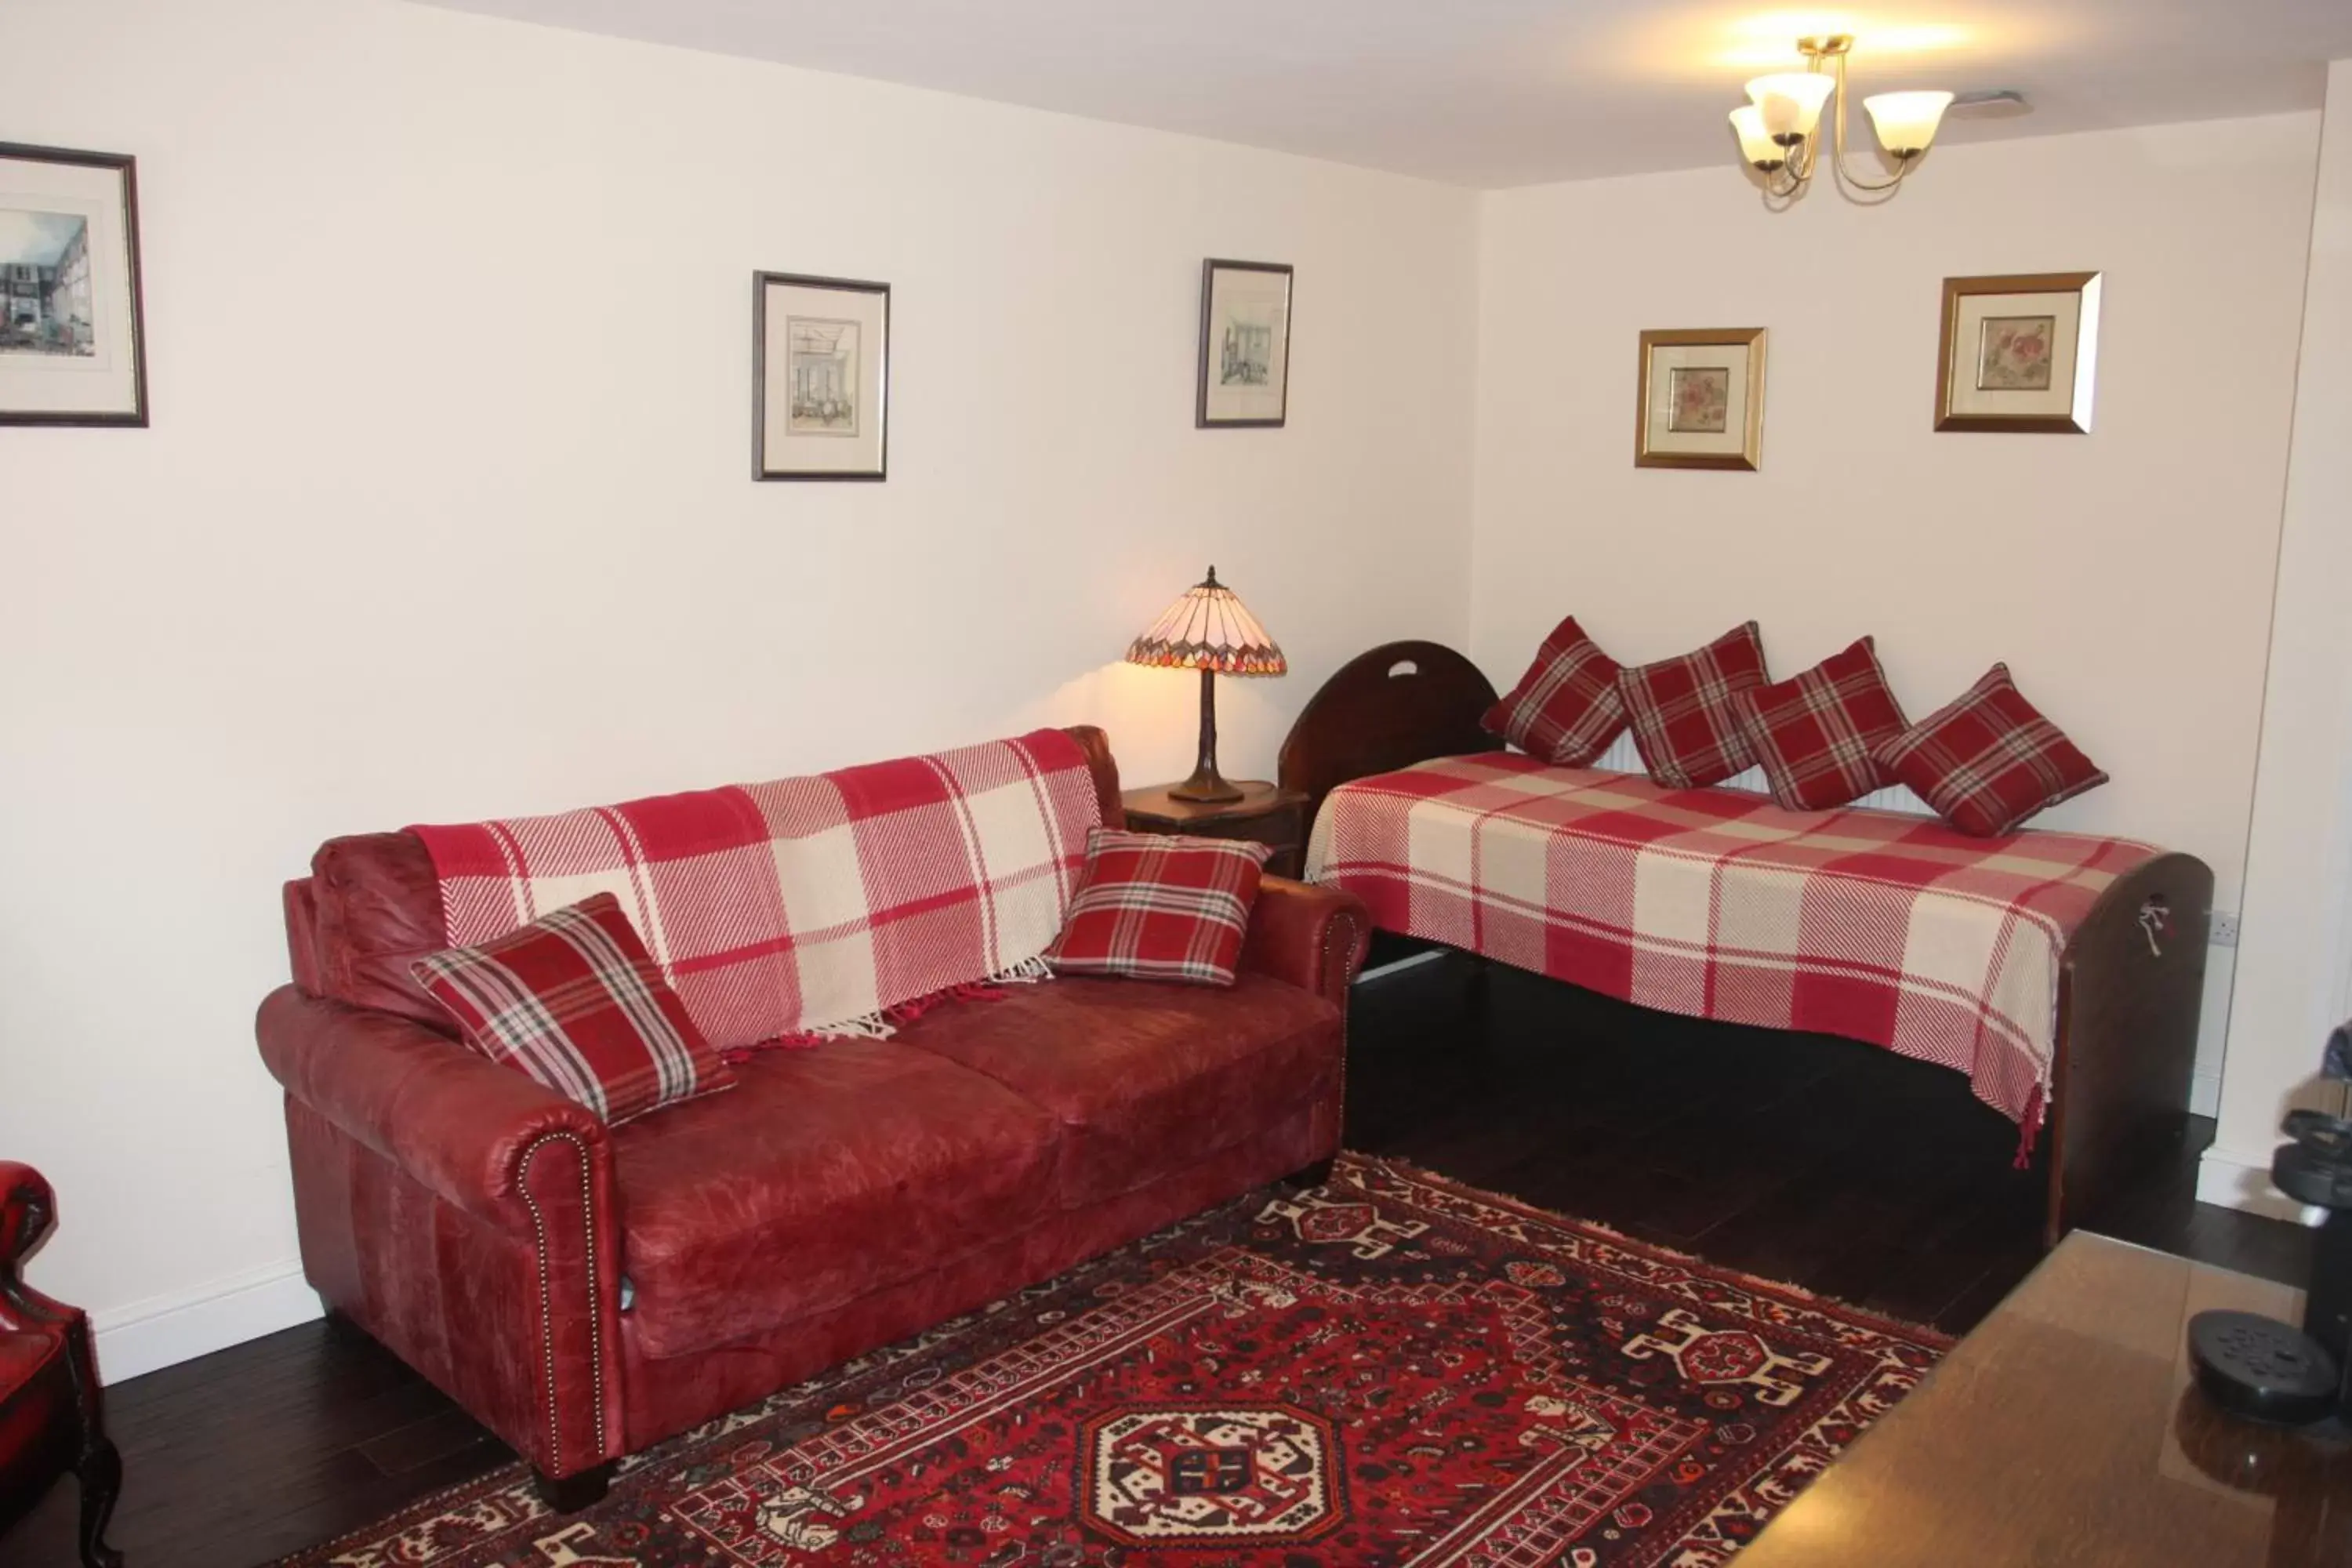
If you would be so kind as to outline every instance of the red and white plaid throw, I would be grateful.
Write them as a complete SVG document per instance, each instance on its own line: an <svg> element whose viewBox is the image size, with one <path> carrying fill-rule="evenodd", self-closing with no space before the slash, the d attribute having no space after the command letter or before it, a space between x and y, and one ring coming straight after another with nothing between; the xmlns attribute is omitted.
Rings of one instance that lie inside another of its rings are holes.
<svg viewBox="0 0 2352 1568"><path fill-rule="evenodd" d="M1307 862L1307 878L1363 897L1378 927L1461 948L1631 1002L1684 1015L1849 1037L1968 1073L1977 1096L2021 1124L2028 1146L2039 1129L2054 1058L2060 961L2066 940L2106 887L2158 851L2131 841L2038 831L1991 840L1966 836L1934 819L1861 809L1792 813L1746 791L1668 789L1639 775L1546 765L1514 753L1444 759L1355 782L1330 793L1317 818Z"/></svg>
<svg viewBox="0 0 2352 1568"><path fill-rule="evenodd" d="M1066 732L1046 729L1013 740L793 779L695 792L543 816L451 826L415 826L436 868L449 941L472 946L597 892L614 893L693 1020L718 1049L736 1052L765 1041L844 1034L888 1034L884 1011L955 987L992 979L1042 976L1041 956L1059 931L1101 808L1087 756Z"/></svg>

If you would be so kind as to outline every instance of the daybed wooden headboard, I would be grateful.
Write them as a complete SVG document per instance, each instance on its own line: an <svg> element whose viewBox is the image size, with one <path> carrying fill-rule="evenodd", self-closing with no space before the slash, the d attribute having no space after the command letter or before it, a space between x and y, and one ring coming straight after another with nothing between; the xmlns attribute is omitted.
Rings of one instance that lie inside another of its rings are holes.
<svg viewBox="0 0 2352 1568"><path fill-rule="evenodd" d="M1407 640L1381 645L1354 658L1331 676L1304 708L1281 748L1278 767L1281 785L1307 793L1309 826L1325 794L1340 784L1435 758L1502 750L1503 741L1480 729L1480 718L1497 700L1494 688L1479 669L1460 653L1433 641Z"/></svg>

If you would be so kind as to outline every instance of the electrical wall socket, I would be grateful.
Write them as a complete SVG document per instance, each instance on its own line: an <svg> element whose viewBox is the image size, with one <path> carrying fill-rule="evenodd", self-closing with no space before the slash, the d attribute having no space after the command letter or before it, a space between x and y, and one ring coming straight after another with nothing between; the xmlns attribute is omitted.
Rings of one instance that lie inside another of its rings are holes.
<svg viewBox="0 0 2352 1568"><path fill-rule="evenodd" d="M2233 948L2239 944L2240 919L2236 912L2215 910L2210 914L2209 939L2210 945Z"/></svg>

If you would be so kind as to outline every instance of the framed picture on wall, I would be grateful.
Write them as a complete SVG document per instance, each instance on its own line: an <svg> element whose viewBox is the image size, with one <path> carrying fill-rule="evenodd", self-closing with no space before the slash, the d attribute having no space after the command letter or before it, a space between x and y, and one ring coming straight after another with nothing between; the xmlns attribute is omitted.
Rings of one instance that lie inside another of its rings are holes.
<svg viewBox="0 0 2352 1568"><path fill-rule="evenodd" d="M1637 467L1755 470L1759 467L1767 330L1753 329L1646 330L1640 334L1635 463Z"/></svg>
<svg viewBox="0 0 2352 1568"><path fill-rule="evenodd" d="M148 425L134 159L129 156L0 142L0 425L143 426Z"/></svg>
<svg viewBox="0 0 2352 1568"><path fill-rule="evenodd" d="M888 284L761 271L755 274L754 324L755 479L886 479L890 289Z"/></svg>
<svg viewBox="0 0 2352 1568"><path fill-rule="evenodd" d="M1212 259L1203 262L1196 425L1200 428L1280 427L1286 423L1291 299L1294 270L1289 265Z"/></svg>
<svg viewBox="0 0 2352 1568"><path fill-rule="evenodd" d="M2082 434L2091 430L2101 283L2096 271L1946 279L1944 283L1935 429L1940 431Z"/></svg>

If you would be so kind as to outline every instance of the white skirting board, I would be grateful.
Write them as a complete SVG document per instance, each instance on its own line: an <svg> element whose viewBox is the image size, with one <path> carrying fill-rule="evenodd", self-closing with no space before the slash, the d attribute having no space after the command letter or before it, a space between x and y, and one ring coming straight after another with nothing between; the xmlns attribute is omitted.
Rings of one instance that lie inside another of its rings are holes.
<svg viewBox="0 0 2352 1568"><path fill-rule="evenodd" d="M2250 1159L2215 1147L2207 1149L2201 1157L2196 1194L2198 1201L2314 1226L2322 1223L2329 1211L2299 1204L2279 1193L2270 1181L2269 1152Z"/></svg>
<svg viewBox="0 0 2352 1568"><path fill-rule="evenodd" d="M113 1384L321 1317L322 1301L305 1281L299 1262L267 1266L188 1290L149 1299L121 1309L93 1315L100 1382Z"/></svg>

